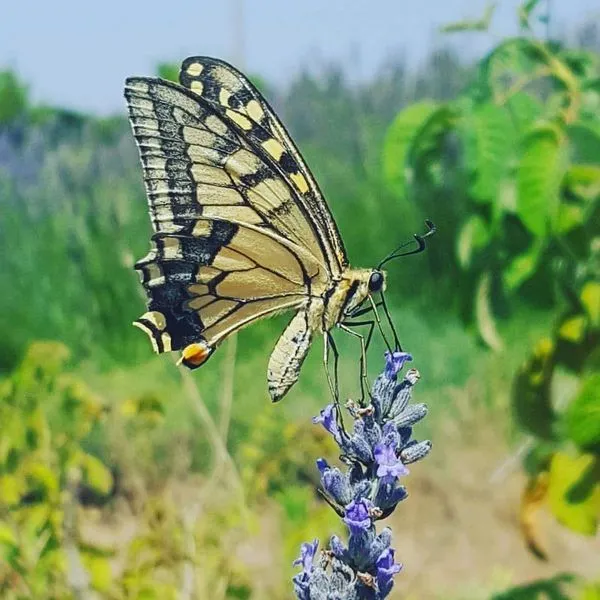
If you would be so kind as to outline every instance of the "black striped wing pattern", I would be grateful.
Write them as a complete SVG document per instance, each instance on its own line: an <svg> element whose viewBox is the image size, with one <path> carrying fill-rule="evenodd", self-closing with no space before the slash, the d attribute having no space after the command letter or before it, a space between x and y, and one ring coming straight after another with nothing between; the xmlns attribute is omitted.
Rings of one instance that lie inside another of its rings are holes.
<svg viewBox="0 0 600 600"><path fill-rule="evenodd" d="M183 349L201 343L207 354L188 366L199 366L227 335L260 318L285 310L302 307L310 297L323 294L347 267L347 257L337 227L310 172L284 128L260 93L241 73L223 61L205 57L192 57L183 61L179 85L156 78L127 78L125 89L130 121L140 154L154 235L150 253L136 264L149 299L148 310L135 324L147 332L157 352Z"/></svg>

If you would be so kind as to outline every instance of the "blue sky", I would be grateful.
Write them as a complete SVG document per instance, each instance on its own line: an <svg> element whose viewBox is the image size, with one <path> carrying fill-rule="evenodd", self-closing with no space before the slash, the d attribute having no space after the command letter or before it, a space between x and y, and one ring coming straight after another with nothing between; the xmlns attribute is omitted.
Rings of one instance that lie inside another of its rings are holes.
<svg viewBox="0 0 600 600"><path fill-rule="evenodd" d="M390 55L403 51L414 69L440 37L437 30L443 23L481 15L486 5L486 0L421 0L410 2L403 0L142 0L104 0L88 2L80 0L10 0L2 9L0 25L0 68L15 68L29 84L34 100L83 110L106 113L123 110L121 91L124 78L129 75L152 75L159 60L179 62L188 55L205 54L228 59L276 83L283 83L305 65L337 61L344 63L357 79L365 78ZM587 17L600 20L599 0L551 0L554 32L569 33ZM516 33L515 0L499 0L493 28L496 37ZM479 34L454 38L453 42L468 58L482 53L494 42L494 35ZM242 7L241 18L234 17Z"/></svg>

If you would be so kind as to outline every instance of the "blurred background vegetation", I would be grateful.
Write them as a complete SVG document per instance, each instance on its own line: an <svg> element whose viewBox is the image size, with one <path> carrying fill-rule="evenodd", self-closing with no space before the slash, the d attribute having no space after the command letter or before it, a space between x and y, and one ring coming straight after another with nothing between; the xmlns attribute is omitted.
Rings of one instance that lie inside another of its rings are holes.
<svg viewBox="0 0 600 600"><path fill-rule="evenodd" d="M533 35L537 2L527 1L519 11L522 36L502 41L480 62L466 62L449 47L435 48L417 74L399 57L391 59L366 81L356 84L341 66L297 73L284 89L254 78L286 124L319 181L341 230L353 265L371 266L431 218L439 228L426 253L390 264L388 290L396 324L422 375L416 398L429 404L431 415L417 435L434 440L433 456L406 481L411 496L392 521L398 555L405 566L394 593L404 598L600 598L597 522L600 511L600 26L591 20L570 40L550 40ZM313 351L298 385L279 406L268 404L265 378L267 358L287 317L259 323L227 342L207 367L191 374L176 367L171 356L152 357L146 337L129 325L144 309L144 296L131 265L148 250L150 229L137 152L124 114L104 118L34 103L18 72L7 70L0 73L0 598L234 598L271 599L289 597L290 564L302 541L336 532L335 517L316 495L314 459L334 450L309 419L329 400L318 348ZM354 394L357 347L341 337L345 393ZM479 21L451 24L447 33L488 28L488 14ZM373 375L380 367L381 347L374 347L370 363ZM156 73L172 79L178 66L161 64Z"/></svg>

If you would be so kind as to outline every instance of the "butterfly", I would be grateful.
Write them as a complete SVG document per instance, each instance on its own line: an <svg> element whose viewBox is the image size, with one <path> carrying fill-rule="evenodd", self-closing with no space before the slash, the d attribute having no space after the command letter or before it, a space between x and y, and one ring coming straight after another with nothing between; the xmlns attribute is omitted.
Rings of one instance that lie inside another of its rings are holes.
<svg viewBox="0 0 600 600"><path fill-rule="evenodd" d="M371 297L385 289L386 274L380 269L352 269L335 221L311 173L283 125L258 90L242 73L223 61L207 57L189 57L182 64L178 84L158 78L134 77L126 79L125 94L131 125L140 156L154 234L149 254L135 264L149 299L147 312L134 323L148 334L156 353L181 350L181 362L191 369L202 366L229 335L258 320L285 311L296 311L276 344L268 362L268 388L273 402L281 399L298 380L301 366L316 335L325 336L324 358L327 365L330 348L335 352L337 380L337 351L330 331L337 326L361 338L361 366L365 360L366 339L351 328L351 319L377 308ZM337 395L337 384L326 370L331 388Z"/></svg>

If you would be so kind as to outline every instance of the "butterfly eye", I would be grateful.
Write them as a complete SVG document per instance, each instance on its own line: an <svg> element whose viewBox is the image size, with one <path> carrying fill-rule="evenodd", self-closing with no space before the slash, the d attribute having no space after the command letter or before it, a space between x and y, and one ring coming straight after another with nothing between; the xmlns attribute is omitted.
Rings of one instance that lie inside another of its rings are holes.
<svg viewBox="0 0 600 600"><path fill-rule="evenodd" d="M368 287L369 287L369 291L374 293L378 292L382 289L384 281L383 274L378 271L374 271L370 276Z"/></svg>

